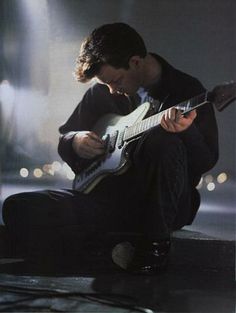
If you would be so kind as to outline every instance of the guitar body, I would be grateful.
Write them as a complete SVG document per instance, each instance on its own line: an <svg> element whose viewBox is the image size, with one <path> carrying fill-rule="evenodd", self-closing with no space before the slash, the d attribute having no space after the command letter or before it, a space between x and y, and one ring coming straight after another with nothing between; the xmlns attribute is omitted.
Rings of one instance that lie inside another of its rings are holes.
<svg viewBox="0 0 236 313"><path fill-rule="evenodd" d="M125 150L130 142L123 141L124 132L127 127L131 126L140 121L145 117L151 105L147 102L144 103L131 113L125 116L121 116L113 114L108 114L98 120L93 129L93 131L107 142L107 152L100 158L95 160L91 165L76 176L73 184L73 188L84 193L89 193L105 176L112 174L118 175L126 171L129 166L128 156Z"/></svg>

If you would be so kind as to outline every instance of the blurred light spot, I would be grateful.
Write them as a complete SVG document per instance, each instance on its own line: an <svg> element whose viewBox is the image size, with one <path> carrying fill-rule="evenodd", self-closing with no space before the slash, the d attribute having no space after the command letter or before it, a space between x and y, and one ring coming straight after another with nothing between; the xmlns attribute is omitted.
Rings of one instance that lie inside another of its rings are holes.
<svg viewBox="0 0 236 313"><path fill-rule="evenodd" d="M52 168L52 164L46 164L44 165L43 166L43 170L45 173L53 176L54 174L54 170Z"/></svg>
<svg viewBox="0 0 236 313"><path fill-rule="evenodd" d="M21 168L20 171L20 176L26 178L24 177L28 177L29 173L29 171L25 168Z"/></svg>
<svg viewBox="0 0 236 313"><path fill-rule="evenodd" d="M43 166L43 171L47 173L49 173L49 172L51 169L51 165L50 164L46 164L44 165Z"/></svg>
<svg viewBox="0 0 236 313"><path fill-rule="evenodd" d="M74 173L68 165L67 163L63 163L62 168L65 173L65 177L66 175L67 179L72 180L75 178L75 174Z"/></svg>
<svg viewBox="0 0 236 313"><path fill-rule="evenodd" d="M38 178L42 177L43 173L41 169L37 168L35 170L34 168L33 175L37 178Z"/></svg>
<svg viewBox="0 0 236 313"><path fill-rule="evenodd" d="M196 187L197 189L201 189L203 185L203 179L202 176L197 186Z"/></svg>
<svg viewBox="0 0 236 313"><path fill-rule="evenodd" d="M215 184L212 182L211 182L207 184L207 187L208 191L213 191L215 188Z"/></svg>
<svg viewBox="0 0 236 313"><path fill-rule="evenodd" d="M69 168L70 168L67 163L64 162L62 166L63 170L65 171Z"/></svg>
<svg viewBox="0 0 236 313"><path fill-rule="evenodd" d="M61 163L57 161L54 161L52 164L52 170L55 171L60 171L62 167Z"/></svg>
<svg viewBox="0 0 236 313"><path fill-rule="evenodd" d="M226 173L222 173L217 176L217 181L218 183L222 183L226 182L226 181L228 178Z"/></svg>
<svg viewBox="0 0 236 313"><path fill-rule="evenodd" d="M210 183L213 182L213 176L209 174L210 175L206 175L204 179L207 185L208 184Z"/></svg>
<svg viewBox="0 0 236 313"><path fill-rule="evenodd" d="M72 170L70 172L69 170L66 174L66 175L69 180L73 180L75 177L75 175Z"/></svg>

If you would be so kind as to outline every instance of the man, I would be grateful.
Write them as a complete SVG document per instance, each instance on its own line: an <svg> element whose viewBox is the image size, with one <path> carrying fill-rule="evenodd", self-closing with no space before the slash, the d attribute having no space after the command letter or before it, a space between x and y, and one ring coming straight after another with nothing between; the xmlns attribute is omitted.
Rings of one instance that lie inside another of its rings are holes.
<svg viewBox="0 0 236 313"><path fill-rule="evenodd" d="M18 229L15 216L24 210L27 217L27 229L32 229L32 225L57 227L63 224L70 225L79 225L81 230L97 233L113 231L136 232L142 235L140 240L133 242L134 255L127 266L128 270L137 273L149 273L158 272L166 267L169 253L171 232L192 222L199 207L200 199L196 187L202 174L214 166L218 158L218 139L216 122L213 107L209 104L182 116L173 106L206 91L198 80L174 68L158 55L147 52L142 38L133 28L123 23L115 23L101 26L93 31L82 44L75 71L75 77L80 82L86 82L94 78L99 82L88 89L78 106L65 124L60 127L61 135L58 150L63 160L67 162L74 172L78 173L98 158L106 153L106 142L93 131L94 124L108 112L126 116L146 100L151 101L152 107L151 114L166 110L161 120L161 125L152 128L128 146L130 166L124 174L105 177L88 195L74 190L27 193L13 196L7 199L4 206L4 216L6 224L11 231L14 226Z"/></svg>

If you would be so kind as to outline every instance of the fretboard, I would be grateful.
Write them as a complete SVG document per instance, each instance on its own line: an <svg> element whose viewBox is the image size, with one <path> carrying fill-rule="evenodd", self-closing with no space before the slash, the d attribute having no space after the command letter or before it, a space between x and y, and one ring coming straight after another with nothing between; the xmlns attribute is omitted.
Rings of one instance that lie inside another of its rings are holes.
<svg viewBox="0 0 236 313"><path fill-rule="evenodd" d="M125 130L125 132L123 140L127 141L132 139L140 135L151 128L160 124L162 117L168 109L144 119L141 121L129 127ZM198 107L203 105L209 102L208 97L208 92L205 92L195 97L180 103L174 106L173 107L179 110L181 110L183 115L193 110Z"/></svg>

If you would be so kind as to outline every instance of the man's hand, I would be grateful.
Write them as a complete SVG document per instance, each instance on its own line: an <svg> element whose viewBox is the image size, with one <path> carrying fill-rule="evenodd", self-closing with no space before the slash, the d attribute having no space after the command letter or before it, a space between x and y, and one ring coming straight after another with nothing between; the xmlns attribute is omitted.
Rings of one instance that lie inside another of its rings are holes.
<svg viewBox="0 0 236 313"><path fill-rule="evenodd" d="M80 131L75 135L73 139L72 146L75 151L78 155L79 156L86 159L91 159L97 156L102 155L105 151L105 144L103 140L97 136L94 132L88 131Z"/></svg>
<svg viewBox="0 0 236 313"><path fill-rule="evenodd" d="M182 115L181 111L178 110L174 108L169 108L171 109L166 110L161 120L161 125L166 131L176 133L176 132L180 132L186 130L193 122L197 115L196 110L194 110L185 115Z"/></svg>

